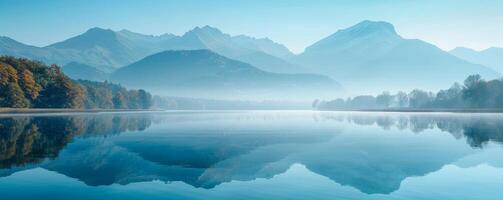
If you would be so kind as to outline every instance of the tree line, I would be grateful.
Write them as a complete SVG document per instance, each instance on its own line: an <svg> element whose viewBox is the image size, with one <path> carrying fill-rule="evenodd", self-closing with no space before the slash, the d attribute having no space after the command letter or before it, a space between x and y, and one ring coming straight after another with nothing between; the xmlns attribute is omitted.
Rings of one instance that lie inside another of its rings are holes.
<svg viewBox="0 0 503 200"><path fill-rule="evenodd" d="M392 94L386 91L376 96L368 95L362 95L351 98L343 99L341 98L329 101L314 100L313 104L313 108L321 110L367 109L409 108L418 109L472 109L496 109L503 108L503 79L498 79L487 81L483 79L480 75L471 75L465 79L463 85L456 83L449 88L435 93L418 89L413 90L408 93L402 91Z"/></svg>
<svg viewBox="0 0 503 200"><path fill-rule="evenodd" d="M9 56L0 56L0 107L23 108L80 108L91 109L95 108L110 109L146 109L151 107L152 103L152 95L143 90L128 90L122 86L105 82L97 82L80 80L76 81L67 77L57 65L48 66L40 62L22 58L17 58Z"/></svg>

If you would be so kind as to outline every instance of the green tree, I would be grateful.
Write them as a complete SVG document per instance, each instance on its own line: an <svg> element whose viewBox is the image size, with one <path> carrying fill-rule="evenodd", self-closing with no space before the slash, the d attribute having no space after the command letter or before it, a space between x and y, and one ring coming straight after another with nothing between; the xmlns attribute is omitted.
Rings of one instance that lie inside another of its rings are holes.
<svg viewBox="0 0 503 200"><path fill-rule="evenodd" d="M78 85L74 84L72 81L65 77L57 77L55 81L49 84L47 88L43 90L41 94L39 107L54 108L81 108L84 98L83 92L82 88Z"/></svg>
<svg viewBox="0 0 503 200"><path fill-rule="evenodd" d="M152 105L152 97L149 93L144 90L140 89L138 92L138 98L139 104L142 106L139 108L145 109L149 109Z"/></svg>
<svg viewBox="0 0 503 200"><path fill-rule="evenodd" d="M29 103L25 98L24 94L20 86L16 83L11 82L7 84L7 86L2 88L4 96L4 97L0 103L2 107L23 108L28 107Z"/></svg>
<svg viewBox="0 0 503 200"><path fill-rule="evenodd" d="M123 109L127 108L127 100L125 96L122 91L119 91L114 95L113 100L113 104L115 109Z"/></svg>
<svg viewBox="0 0 503 200"><path fill-rule="evenodd" d="M487 107L487 101L490 94L489 93L488 86L486 81L482 79L480 75L470 75L464 82L464 88L462 93L463 99L469 102L472 107L476 107L479 108L483 107Z"/></svg>

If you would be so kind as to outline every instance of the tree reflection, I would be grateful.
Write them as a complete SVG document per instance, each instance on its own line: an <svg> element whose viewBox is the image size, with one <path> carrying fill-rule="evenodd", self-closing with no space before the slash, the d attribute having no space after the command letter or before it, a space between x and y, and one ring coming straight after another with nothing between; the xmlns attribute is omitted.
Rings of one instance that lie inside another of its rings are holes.
<svg viewBox="0 0 503 200"><path fill-rule="evenodd" d="M140 131L145 129L150 126L151 122L148 117L107 115L91 116L80 115L78 116L26 117L0 118L0 168L8 168L14 166L22 166L27 164L38 163L46 159L54 159L63 148L77 136L85 137L90 136L116 134L126 131Z"/></svg>
<svg viewBox="0 0 503 200"><path fill-rule="evenodd" d="M465 137L469 145L476 148L482 148L489 142L503 143L503 116L493 115L494 114L480 115L476 115L472 116L468 115L434 114L383 114L376 115L360 114L345 114L345 119L349 122L359 125L376 125L386 130L390 129L392 127L402 130L408 129L415 133L419 133L425 131L425 130L438 129L442 131L451 133L457 139ZM328 119L336 119L331 115L336 115L340 117L340 114L321 114L321 118Z"/></svg>

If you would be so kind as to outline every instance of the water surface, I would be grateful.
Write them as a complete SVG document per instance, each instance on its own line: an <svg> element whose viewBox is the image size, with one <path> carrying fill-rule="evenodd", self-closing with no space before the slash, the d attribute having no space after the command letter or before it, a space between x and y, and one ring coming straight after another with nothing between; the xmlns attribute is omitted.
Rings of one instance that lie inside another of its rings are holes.
<svg viewBox="0 0 503 200"><path fill-rule="evenodd" d="M214 111L208 112L103 113L97 114L20 115L0 117L0 199L262 199L484 199L502 200L503 176L503 114L390 113L313 112L308 111Z"/></svg>

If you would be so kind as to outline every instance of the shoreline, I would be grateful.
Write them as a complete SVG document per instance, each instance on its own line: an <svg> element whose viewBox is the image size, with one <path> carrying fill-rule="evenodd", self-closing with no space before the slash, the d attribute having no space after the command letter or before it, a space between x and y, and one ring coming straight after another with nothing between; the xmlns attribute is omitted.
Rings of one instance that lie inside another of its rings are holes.
<svg viewBox="0 0 503 200"><path fill-rule="evenodd" d="M113 112L126 112L147 111L164 111L160 109L76 109L54 108L0 108L0 114L34 114L55 113L92 113Z"/></svg>
<svg viewBox="0 0 503 200"><path fill-rule="evenodd" d="M390 112L409 113L413 112L426 113L437 113L441 112L448 113L503 113L503 109L410 109L406 108L408 109L350 109L328 110L316 110L319 111L330 111L357 112Z"/></svg>

